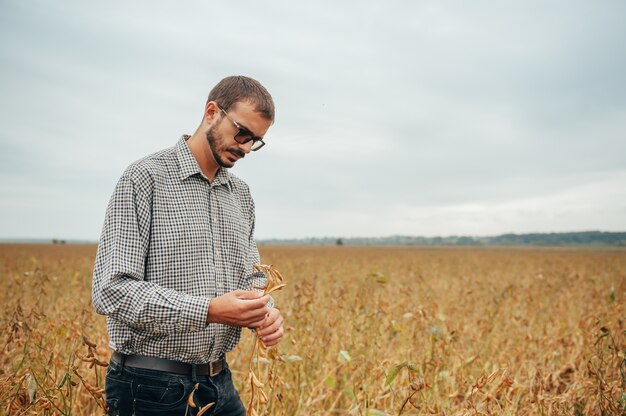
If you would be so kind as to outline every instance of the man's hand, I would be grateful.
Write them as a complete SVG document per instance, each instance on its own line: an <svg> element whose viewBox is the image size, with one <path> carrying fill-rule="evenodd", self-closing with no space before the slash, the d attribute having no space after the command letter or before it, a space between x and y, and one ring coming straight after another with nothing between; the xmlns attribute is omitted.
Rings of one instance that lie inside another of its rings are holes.
<svg viewBox="0 0 626 416"><path fill-rule="evenodd" d="M284 334L284 329L283 327L284 319L277 308L271 308L265 319L257 329L257 334L268 348L269 347L276 345L280 340Z"/></svg>
<svg viewBox="0 0 626 416"><path fill-rule="evenodd" d="M255 291L249 291L237 290L214 298L210 301L208 310L207 323L218 323L242 327L257 328L266 322L270 310L266 305L271 297Z"/></svg>

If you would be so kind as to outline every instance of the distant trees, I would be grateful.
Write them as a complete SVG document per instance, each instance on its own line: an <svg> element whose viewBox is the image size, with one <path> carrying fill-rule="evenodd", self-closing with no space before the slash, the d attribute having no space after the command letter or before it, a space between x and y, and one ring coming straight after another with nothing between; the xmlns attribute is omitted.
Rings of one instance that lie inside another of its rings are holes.
<svg viewBox="0 0 626 416"><path fill-rule="evenodd" d="M473 246L477 245L490 246L589 246L626 246L626 232L612 232L589 231L585 232L553 233L506 234L486 237L474 236L453 236L439 237L401 236L350 238L324 237L314 237L302 239L280 240L268 240L260 242L268 244L298 244L331 245L341 246L347 245L438 245Z"/></svg>

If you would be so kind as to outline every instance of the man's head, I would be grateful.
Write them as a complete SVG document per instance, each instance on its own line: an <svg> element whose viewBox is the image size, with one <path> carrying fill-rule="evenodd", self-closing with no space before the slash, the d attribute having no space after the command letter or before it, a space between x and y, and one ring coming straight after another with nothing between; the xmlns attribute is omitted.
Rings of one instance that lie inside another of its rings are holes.
<svg viewBox="0 0 626 416"><path fill-rule="evenodd" d="M242 76L231 76L222 80L211 90L205 108L203 120L204 131L208 145L206 152L219 166L229 168L233 166L238 159L242 158L252 150L257 150L262 143L262 138L273 122L275 113L273 100L268 91L256 80Z"/></svg>
<svg viewBox="0 0 626 416"><path fill-rule="evenodd" d="M223 79L211 90L208 97L207 104L212 101L218 103L221 109L227 112L237 103L242 102L248 102L254 107L256 112L260 113L262 117L273 123L275 114L274 104L271 96L267 90L257 81L251 78L243 76L231 76Z"/></svg>

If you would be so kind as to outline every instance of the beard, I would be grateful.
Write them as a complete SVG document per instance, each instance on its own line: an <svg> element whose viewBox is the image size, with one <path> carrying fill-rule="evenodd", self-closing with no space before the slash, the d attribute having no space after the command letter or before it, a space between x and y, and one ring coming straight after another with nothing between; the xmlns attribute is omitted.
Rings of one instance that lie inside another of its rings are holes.
<svg viewBox="0 0 626 416"><path fill-rule="evenodd" d="M223 155L229 152L235 154L240 158L242 158L246 155L242 151L236 148L228 148L223 145L223 140L221 140L222 143L217 143L220 141L217 136L216 135L216 125L213 125L206 133L206 138L213 156L219 166L226 168L230 168L234 166L235 162L230 160L226 159Z"/></svg>

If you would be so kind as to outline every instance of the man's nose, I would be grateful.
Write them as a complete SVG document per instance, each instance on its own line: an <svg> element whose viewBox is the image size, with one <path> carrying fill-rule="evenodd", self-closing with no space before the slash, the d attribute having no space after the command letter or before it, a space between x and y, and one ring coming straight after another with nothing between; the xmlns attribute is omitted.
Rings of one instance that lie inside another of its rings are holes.
<svg viewBox="0 0 626 416"><path fill-rule="evenodd" d="M244 144L239 144L239 148L244 152L247 154L251 152L252 147L255 141L251 140L250 141Z"/></svg>

